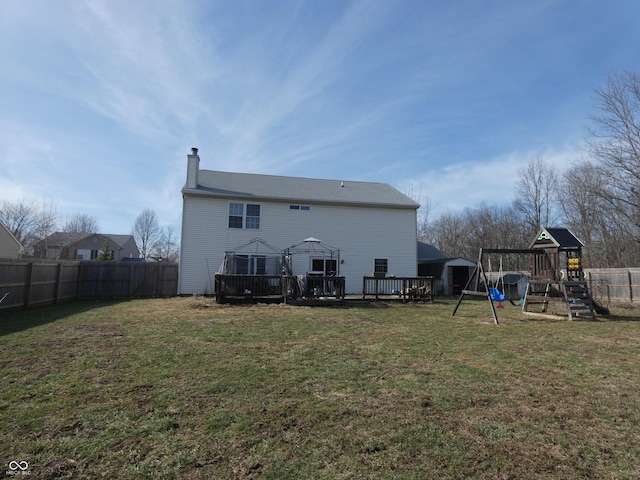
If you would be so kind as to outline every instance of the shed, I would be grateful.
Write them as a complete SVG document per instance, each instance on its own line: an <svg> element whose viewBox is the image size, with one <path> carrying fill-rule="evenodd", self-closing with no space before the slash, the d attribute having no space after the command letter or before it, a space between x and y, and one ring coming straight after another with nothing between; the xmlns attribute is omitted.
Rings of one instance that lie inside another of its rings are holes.
<svg viewBox="0 0 640 480"><path fill-rule="evenodd" d="M448 296L460 294L462 290L467 283L472 272L477 264L461 257L454 258L439 258L431 260L424 260L418 263L418 276L432 276L434 279L434 294Z"/></svg>

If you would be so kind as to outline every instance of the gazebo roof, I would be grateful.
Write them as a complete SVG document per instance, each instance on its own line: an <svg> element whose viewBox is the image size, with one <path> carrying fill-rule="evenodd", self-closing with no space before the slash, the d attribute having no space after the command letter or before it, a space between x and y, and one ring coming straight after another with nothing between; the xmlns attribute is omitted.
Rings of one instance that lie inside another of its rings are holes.
<svg viewBox="0 0 640 480"><path fill-rule="evenodd" d="M330 245L324 243L320 240L313 237L310 237L297 244L290 246L286 251L291 254L300 253L322 253L329 254L332 256L339 256L340 250L337 248Z"/></svg>
<svg viewBox="0 0 640 480"><path fill-rule="evenodd" d="M264 253L277 254L281 255L283 253L282 250L276 248L268 244L267 242L260 238L255 238L250 241L244 244L234 248L225 252L230 254L233 253Z"/></svg>

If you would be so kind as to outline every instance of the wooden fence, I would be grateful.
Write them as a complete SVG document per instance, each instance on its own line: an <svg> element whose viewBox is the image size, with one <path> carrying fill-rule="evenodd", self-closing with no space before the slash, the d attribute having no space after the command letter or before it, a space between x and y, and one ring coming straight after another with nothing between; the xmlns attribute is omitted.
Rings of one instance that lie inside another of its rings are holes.
<svg viewBox="0 0 640 480"><path fill-rule="evenodd" d="M609 302L612 300L618 300L635 302L640 300L640 268L619 268L615 269L585 269L585 276L588 283L591 295L602 302Z"/></svg>
<svg viewBox="0 0 640 480"><path fill-rule="evenodd" d="M38 305L58 303L62 301L80 298L137 298L170 297L177 295L178 264L172 263L101 262L90 262L22 260L0 260L0 299L4 297L0 309L22 307L26 308Z"/></svg>

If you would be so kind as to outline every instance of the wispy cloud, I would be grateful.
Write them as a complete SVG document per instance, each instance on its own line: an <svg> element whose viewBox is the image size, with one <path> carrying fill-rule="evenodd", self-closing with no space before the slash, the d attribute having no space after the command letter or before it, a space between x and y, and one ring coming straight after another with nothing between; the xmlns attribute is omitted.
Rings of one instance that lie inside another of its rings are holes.
<svg viewBox="0 0 640 480"><path fill-rule="evenodd" d="M290 175L385 181L403 190L408 183L421 184L435 207L454 210L483 200L511 199L517 166L530 154L556 152L569 158L580 142L593 88L614 68L630 68L638 63L632 48L640 39L632 20L640 13L640 5L550 0L518 4L505 0L484 4L469 0L458 2L417 2L412 0L323 2L181 1L68 0L3 2L0 20L0 169L0 198L49 195L67 210L92 209L113 224L130 226L142 208L156 208L167 222L179 224L185 156L191 146L200 147L204 168Z"/></svg>
<svg viewBox="0 0 640 480"><path fill-rule="evenodd" d="M430 207L433 216L448 212L459 212L467 208L472 209L483 203L492 206L508 206L517 198L517 185L522 179L521 174L526 165L537 158L541 158L554 169L559 178L580 160L580 145L571 145L559 150L537 150L513 152L486 160L457 163L434 168L424 174L407 178L399 184L403 192L415 194L416 200Z"/></svg>

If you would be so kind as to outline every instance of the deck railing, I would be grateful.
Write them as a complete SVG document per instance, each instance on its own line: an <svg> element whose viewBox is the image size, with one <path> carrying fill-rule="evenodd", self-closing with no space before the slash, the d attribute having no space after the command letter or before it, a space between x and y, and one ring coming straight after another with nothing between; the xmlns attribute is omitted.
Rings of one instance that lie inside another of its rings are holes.
<svg viewBox="0 0 640 480"><path fill-rule="evenodd" d="M256 298L283 297L283 277L279 275L252 275L230 274L215 274L215 280L216 302L223 303L225 299L230 297L243 298L250 300Z"/></svg>
<svg viewBox="0 0 640 480"><path fill-rule="evenodd" d="M331 299L342 300L346 297L345 277L333 276L309 275L287 276L267 275L215 274L216 303L224 303L231 300L254 303L259 300L288 302L297 299ZM433 301L433 277L386 277L382 278L364 277L362 299L373 296L378 300L425 301L429 302Z"/></svg>
<svg viewBox="0 0 640 480"><path fill-rule="evenodd" d="M401 298L403 302L410 301L433 301L433 287L434 281L433 277L363 277L363 300L368 296L374 296L376 300L395 298Z"/></svg>
<svg viewBox="0 0 640 480"><path fill-rule="evenodd" d="M345 292L345 277L304 275L300 276L225 274L224 274L215 274L216 303L223 303L228 300L233 299L251 302L262 300L279 300L285 302L291 299L300 298L315 298L330 297L340 299L344 298Z"/></svg>
<svg viewBox="0 0 640 480"><path fill-rule="evenodd" d="M345 294L345 277L329 276L308 275L304 276L290 277L296 280L298 296L309 298L319 298L323 297L344 298Z"/></svg>

